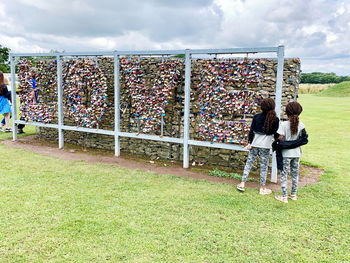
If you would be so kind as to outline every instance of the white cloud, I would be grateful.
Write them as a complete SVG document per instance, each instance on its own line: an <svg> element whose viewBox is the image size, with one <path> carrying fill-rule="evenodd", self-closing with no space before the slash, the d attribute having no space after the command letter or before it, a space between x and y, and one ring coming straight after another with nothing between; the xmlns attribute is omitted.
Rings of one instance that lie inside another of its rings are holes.
<svg viewBox="0 0 350 263"><path fill-rule="evenodd" d="M126 1L92 0L4 0L0 4L0 44L9 47L16 52L39 52L54 50L78 51L93 50L134 50L196 48L210 48L276 46L283 43L286 47L286 57L301 57L303 71L332 71L344 75L350 75L350 66L346 59L350 54L350 2L346 0L230 0L184 0L170 1L154 0L142 1L132 0Z"/></svg>

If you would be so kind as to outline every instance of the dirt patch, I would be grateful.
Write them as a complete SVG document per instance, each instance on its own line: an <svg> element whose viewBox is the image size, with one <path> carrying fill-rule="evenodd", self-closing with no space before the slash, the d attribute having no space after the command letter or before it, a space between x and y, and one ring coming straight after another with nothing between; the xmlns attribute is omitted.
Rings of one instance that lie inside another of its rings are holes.
<svg viewBox="0 0 350 263"><path fill-rule="evenodd" d="M137 169L159 174L170 174L183 177L205 180L217 183L222 183L235 184L240 183L236 180L211 176L202 172L194 171L190 169L183 169L179 163L158 161L157 160L151 161L138 158L136 159L130 155L123 155L120 157L115 157L110 152L91 149L82 149L76 146L67 146L63 149L58 149L56 142L39 141L33 136L26 136L16 141L6 140L0 142L10 147L23 149L40 154L60 158L66 160L83 160L89 163L103 163L112 165L116 165L130 169ZM299 178L299 188L307 185L316 183L320 180L320 176L324 171L324 169L312 167L302 165ZM277 184L269 182L267 183L267 187L280 192L280 184L278 180ZM246 182L247 187L255 188L259 187L258 182ZM288 180L288 188L290 189L292 181Z"/></svg>

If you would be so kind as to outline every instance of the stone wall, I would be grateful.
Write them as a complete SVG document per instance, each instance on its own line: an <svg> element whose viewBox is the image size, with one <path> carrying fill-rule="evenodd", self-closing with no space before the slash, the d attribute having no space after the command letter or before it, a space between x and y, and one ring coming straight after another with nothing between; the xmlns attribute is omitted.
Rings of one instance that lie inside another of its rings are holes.
<svg viewBox="0 0 350 263"><path fill-rule="evenodd" d="M190 133L191 139L224 142L230 142L245 144L251 117L259 111L258 103L260 99L268 97L274 98L277 66L277 59L265 59L256 60L233 59L229 60L214 60L192 59ZM169 58L162 62L160 58L125 58L121 63L120 91L121 105L121 131L159 135L162 116L164 121L164 136L182 137L183 124L184 78L185 65L182 59ZM182 145L135 139L121 138L121 151L136 154L145 155L151 158L161 158L171 160L182 160ZM230 167L237 169L242 169L246 160L247 153L243 152L190 146L190 161L200 163ZM97 59L97 64L106 79L107 86L108 108L97 127L109 130L114 130L114 87L113 62L112 58L102 58ZM282 104L282 114L287 103L297 97L300 71L300 61L296 59L285 59L284 66ZM87 147L114 150L114 137L110 136L69 131L64 131L65 142ZM242 106L242 97L246 105L244 111L230 111L224 106L217 106L209 111L203 110L203 106L210 102L214 105L225 105L225 98L237 100L236 106ZM37 136L44 139L57 140L57 129L38 128ZM142 100L160 96L161 92L168 94L159 101L149 101L157 111L143 112L146 104ZM64 124L69 125L75 125L74 119L67 112L67 107L65 107ZM227 130L237 123L242 123L242 127L230 134ZM204 88L214 88L206 99ZM222 136L215 134L209 138L207 134L216 133L220 134L228 132ZM247 77L247 64L250 70ZM241 72L237 71L242 64ZM148 87L154 87L151 92ZM217 91L216 87L223 87Z"/></svg>

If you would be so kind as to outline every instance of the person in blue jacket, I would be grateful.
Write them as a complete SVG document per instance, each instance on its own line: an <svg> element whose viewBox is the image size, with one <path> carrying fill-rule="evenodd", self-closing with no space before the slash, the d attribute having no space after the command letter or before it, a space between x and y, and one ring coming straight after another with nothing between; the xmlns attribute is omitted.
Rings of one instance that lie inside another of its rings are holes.
<svg viewBox="0 0 350 263"><path fill-rule="evenodd" d="M10 127L10 119L11 107L8 100L9 92L6 85L5 84L4 75L2 71L0 71L0 114L4 114L5 120L6 129L4 130L7 132L12 132L12 130ZM1 131L3 129L2 124L0 124Z"/></svg>
<svg viewBox="0 0 350 263"><path fill-rule="evenodd" d="M18 132L16 132L20 134L24 133L23 128L26 126L23 124L18 124L17 126L18 128ZM5 90L6 95L5 97L7 98L9 102L12 102L11 91L8 91L8 88L6 92ZM4 117L1 122L0 125L0 131L2 131L2 127L5 126L5 120L6 118ZM4 75L4 83L7 87L10 84L6 77ZM10 117L11 119L11 115L10 113Z"/></svg>

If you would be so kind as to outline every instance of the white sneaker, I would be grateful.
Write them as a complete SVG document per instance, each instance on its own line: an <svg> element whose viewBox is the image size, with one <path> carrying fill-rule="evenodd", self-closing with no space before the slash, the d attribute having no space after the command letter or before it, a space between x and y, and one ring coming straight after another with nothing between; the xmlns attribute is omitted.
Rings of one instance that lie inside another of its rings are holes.
<svg viewBox="0 0 350 263"><path fill-rule="evenodd" d="M284 203L288 203L288 197L286 196L275 196L276 199Z"/></svg>
<svg viewBox="0 0 350 263"><path fill-rule="evenodd" d="M297 201L298 199L297 195L290 195L287 197L294 201Z"/></svg>
<svg viewBox="0 0 350 263"><path fill-rule="evenodd" d="M272 190L267 188L262 189L264 188L260 188L259 194L262 195L267 195L272 193Z"/></svg>
<svg viewBox="0 0 350 263"><path fill-rule="evenodd" d="M245 190L245 185L242 181L241 183L237 185L237 190L241 191L242 192L246 191Z"/></svg>

